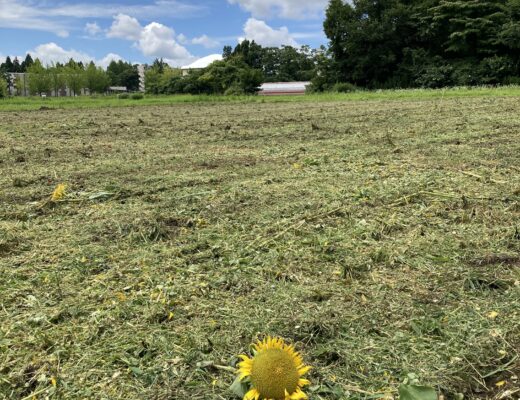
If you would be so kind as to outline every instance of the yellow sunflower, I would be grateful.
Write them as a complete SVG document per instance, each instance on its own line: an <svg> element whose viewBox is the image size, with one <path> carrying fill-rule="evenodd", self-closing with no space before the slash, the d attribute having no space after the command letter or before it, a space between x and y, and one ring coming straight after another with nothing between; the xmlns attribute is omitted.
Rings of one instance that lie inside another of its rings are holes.
<svg viewBox="0 0 520 400"><path fill-rule="evenodd" d="M285 343L283 339L267 337L263 341L259 341L253 345L254 349L254 356L250 358L244 354L239 357L243 360L238 365L239 369L238 371L240 380L244 380L247 376L250 380L251 388L245 395L243 400L303 400L307 399L307 395L301 389L311 383L306 379L302 378L311 368L304 365L302 357L295 350L293 346Z"/></svg>

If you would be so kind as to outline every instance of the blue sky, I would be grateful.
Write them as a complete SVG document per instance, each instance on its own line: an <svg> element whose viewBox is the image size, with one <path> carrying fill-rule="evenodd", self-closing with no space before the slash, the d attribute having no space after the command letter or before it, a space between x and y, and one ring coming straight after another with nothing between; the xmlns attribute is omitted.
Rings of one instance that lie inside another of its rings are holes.
<svg viewBox="0 0 520 400"><path fill-rule="evenodd" d="M221 52L224 45L229 44L234 46L242 38L253 39L264 46L297 45L308 44L315 47L326 43L322 27L324 11L328 0L101 0L0 0L0 62L8 55L22 57L28 52L45 62L64 61L71 57L86 61L92 59L104 66L112 59L122 59L132 62L150 62L157 57L166 59L171 65L178 66L187 65L199 58L207 55Z"/></svg>

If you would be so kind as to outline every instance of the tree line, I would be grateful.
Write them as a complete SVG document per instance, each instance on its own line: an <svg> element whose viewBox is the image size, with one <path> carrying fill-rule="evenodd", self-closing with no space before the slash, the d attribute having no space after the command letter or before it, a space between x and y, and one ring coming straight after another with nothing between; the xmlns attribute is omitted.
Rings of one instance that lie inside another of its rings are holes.
<svg viewBox="0 0 520 400"><path fill-rule="evenodd" d="M343 0L329 0L323 27L329 41L328 45L315 50L305 46L298 49L290 46L274 47L263 47L253 41L246 40L234 47L223 47L223 61L216 61L206 68L185 74L158 59L146 70L146 91L152 94L244 94L255 93L262 82L287 81L311 81L311 91L349 91L358 88L433 88L453 86L520 84L520 0L355 0L347 2ZM107 85L126 86L131 90L137 90L139 82L136 66L120 61L111 63L105 72L91 64L85 66L72 60L68 64L45 67L28 55L23 62L7 59L0 67L3 72L28 72L40 76L29 82L30 93L41 93L50 87L54 89L64 84L59 80L76 79L80 82L66 82L69 88L86 88L93 92L102 91Z"/></svg>
<svg viewBox="0 0 520 400"><path fill-rule="evenodd" d="M315 59L320 50L314 50L306 46L297 49L290 46L282 46L281 48L263 47L253 41L245 40L234 48L226 45L223 50L223 60L214 62L206 68L198 70L193 70L188 73L184 74L180 70L171 68L158 58L146 72L146 92L153 94L232 94L236 95L256 93L260 85L265 82L290 81L310 81L315 74L316 64Z"/></svg>
<svg viewBox="0 0 520 400"><path fill-rule="evenodd" d="M67 88L71 96L78 95L88 90L89 94L106 92L110 86L125 86L130 91L137 91L139 87L139 77L137 66L123 61L112 61L106 69L97 66L92 62L86 64L70 59L66 64L54 63L44 66L38 58L34 60L29 53L21 64L16 57L13 62L9 56L0 66L0 80L4 81L0 86L0 98L9 95L7 87L15 87L18 94L24 94L39 95L53 92L56 96ZM27 73L16 77L12 82L12 73Z"/></svg>
<svg viewBox="0 0 520 400"><path fill-rule="evenodd" d="M184 77L178 72L152 67L149 75L156 84L149 86L150 93L252 93L256 83L279 81L312 81L311 91L349 91L358 88L437 88L441 87L510 84L520 84L520 0L355 0L348 2L341 0L330 0L326 12L324 31L329 41L329 46L311 50L308 46L297 49L290 46L279 48L263 47L254 42L246 40L234 48L226 46L223 51L223 61L216 62L203 70L195 71Z"/></svg>
<svg viewBox="0 0 520 400"><path fill-rule="evenodd" d="M330 42L328 57L322 60L319 76L315 77L315 85L320 88L327 88L338 82L347 82L366 88L441 87L459 85L520 84L520 0L355 0L351 3L340 0L330 0L326 13L324 30Z"/></svg>

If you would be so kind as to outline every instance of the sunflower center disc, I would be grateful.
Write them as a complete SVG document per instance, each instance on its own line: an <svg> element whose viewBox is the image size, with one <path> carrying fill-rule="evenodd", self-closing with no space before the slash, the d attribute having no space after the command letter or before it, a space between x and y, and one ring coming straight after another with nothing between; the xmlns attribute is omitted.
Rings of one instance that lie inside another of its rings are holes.
<svg viewBox="0 0 520 400"><path fill-rule="evenodd" d="M285 400L285 391L291 394L297 389L299 380L298 370L294 360L287 352L281 349L268 349L261 351L254 357L251 374L251 382L260 394L262 399Z"/></svg>

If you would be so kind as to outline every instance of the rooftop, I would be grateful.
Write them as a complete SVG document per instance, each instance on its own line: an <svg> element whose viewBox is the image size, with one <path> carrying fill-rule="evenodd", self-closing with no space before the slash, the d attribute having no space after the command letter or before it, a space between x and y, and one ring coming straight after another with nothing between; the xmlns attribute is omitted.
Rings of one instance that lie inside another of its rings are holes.
<svg viewBox="0 0 520 400"><path fill-rule="evenodd" d="M181 67L181 69L185 70L194 69L202 69L207 67L212 63L216 61L221 61L223 58L221 54L213 54L199 59L190 65Z"/></svg>

